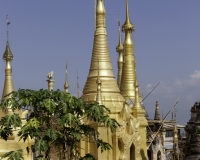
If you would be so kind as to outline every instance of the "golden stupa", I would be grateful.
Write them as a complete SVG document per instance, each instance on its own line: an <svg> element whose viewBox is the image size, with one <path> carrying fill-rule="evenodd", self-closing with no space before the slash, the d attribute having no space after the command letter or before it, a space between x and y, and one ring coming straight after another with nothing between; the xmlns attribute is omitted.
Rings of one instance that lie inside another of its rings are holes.
<svg viewBox="0 0 200 160"><path fill-rule="evenodd" d="M109 129L104 126L98 126L91 122L86 122L94 126L94 127L100 134L100 138L112 145L113 150L101 153L101 151L96 149L94 142L89 138L81 143L81 154L84 155L88 153L92 153L96 159L100 160L104 159L109 160L136 160L147 159L146 148L146 129L147 123L144 110L141 106L139 101L140 97L139 92L135 70L135 61L133 53L132 30L133 32L134 27L130 21L128 10L128 1L126 1L126 21L122 28L125 33L125 41L123 47L121 40L121 34L119 29L119 43L116 49L119 54L118 63L118 84L116 81L113 73L108 44L106 28L106 11L104 5L104 0L98 0L96 8L96 27L94 37L93 49L89 74L85 86L84 86L82 98L88 103L97 101L102 103L111 110L110 117L115 118L121 125L115 133L111 133ZM127 99L134 99L137 98L133 111L131 105L127 104Z"/></svg>
<svg viewBox="0 0 200 160"><path fill-rule="evenodd" d="M120 90L122 95L125 97L126 101L129 100L134 100L135 88L133 84L134 84L136 79L135 70L135 66L134 49L133 50L134 45L132 39L132 33L134 30L134 25L131 23L128 10L128 1L126 1L126 19L124 24L122 27L122 31L125 32L124 48L123 64L121 80Z"/></svg>
<svg viewBox="0 0 200 160"><path fill-rule="evenodd" d="M19 141L19 137L17 135L18 132L17 131L13 131L13 134L10 138L9 136L7 141L3 140L5 139L0 139L0 157L4 154L10 151L14 151L20 149L24 150L23 151L23 155L25 160L33 160L33 155L31 152L27 152L28 149L31 150L31 145L33 144L33 140L30 140L28 137L28 140L24 142L23 140ZM10 48L8 38L8 25L11 23L7 23L7 38L6 47L5 51L3 55L3 59L4 59L6 64L5 67L5 76L4 87L2 96L2 100L7 95L13 91L14 91L14 87L12 77L12 69L11 62L13 59L13 55ZM24 124L26 122L25 117L28 112L20 110L16 112L21 116L22 120L22 124ZM6 115L7 114L14 114L9 106L8 109L6 113L0 110L0 118Z"/></svg>

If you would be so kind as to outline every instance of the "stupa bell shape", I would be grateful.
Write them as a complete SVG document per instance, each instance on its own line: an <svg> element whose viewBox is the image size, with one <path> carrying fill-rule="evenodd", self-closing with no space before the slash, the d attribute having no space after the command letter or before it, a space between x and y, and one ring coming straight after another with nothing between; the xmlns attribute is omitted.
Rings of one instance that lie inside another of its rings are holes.
<svg viewBox="0 0 200 160"><path fill-rule="evenodd" d="M96 7L96 28L94 36L93 50L92 55L90 68L86 83L84 87L83 92L82 99L89 103L91 102L95 102L96 100L97 92L96 87L97 89L97 85L96 81L98 77L98 72L99 72L99 77L101 80L101 95L103 104L110 109L112 113L116 113L121 111L124 101L124 99L120 93L117 83L115 79L112 67L109 50L107 37L106 26L106 11L104 5L104 0L98 0L98 3ZM99 67L99 71L98 71L98 67Z"/></svg>

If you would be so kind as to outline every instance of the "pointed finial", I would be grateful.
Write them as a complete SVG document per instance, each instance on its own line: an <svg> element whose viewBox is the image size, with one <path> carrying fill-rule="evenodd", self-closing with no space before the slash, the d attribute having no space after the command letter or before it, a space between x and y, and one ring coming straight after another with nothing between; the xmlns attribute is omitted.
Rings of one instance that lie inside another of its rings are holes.
<svg viewBox="0 0 200 160"><path fill-rule="evenodd" d="M156 106L155 111L154 120L161 120L160 113L159 104L157 100L156 102Z"/></svg>
<svg viewBox="0 0 200 160"><path fill-rule="evenodd" d="M116 20L118 21L118 29L119 39L119 43L117 47L116 46L116 50L118 53L123 51L122 39L121 35L120 24L120 20Z"/></svg>
<svg viewBox="0 0 200 160"><path fill-rule="evenodd" d="M9 39L9 33L8 26L10 23L8 20L8 15L6 15L6 20L7 28L6 32L7 36L6 48L4 54L3 53L3 58L5 61L9 61L13 60L13 55L10 49L9 44L8 37Z"/></svg>
<svg viewBox="0 0 200 160"><path fill-rule="evenodd" d="M96 29L96 12L97 0L94 0L94 32Z"/></svg>
<svg viewBox="0 0 200 160"><path fill-rule="evenodd" d="M52 71L49 73L48 74L47 78L49 79L45 80L48 82L48 90L53 90L54 80L52 79L53 77L54 72Z"/></svg>
<svg viewBox="0 0 200 160"><path fill-rule="evenodd" d="M118 19L117 22L118 20L118 29L119 39L119 43L117 47L116 46L116 50L118 53L118 77L117 82L119 89L121 85L122 68L123 66L123 49L122 40L120 26L120 20ZM119 11L118 13L118 18L119 18Z"/></svg>
<svg viewBox="0 0 200 160"><path fill-rule="evenodd" d="M97 95L96 100L100 105L104 104L102 102L101 91L101 87L102 83L99 75L99 59L98 61L98 76L96 81L97 85Z"/></svg>
<svg viewBox="0 0 200 160"><path fill-rule="evenodd" d="M140 100L139 91L139 83L138 85L137 81L135 81L135 102L134 109L139 108L141 108Z"/></svg>
<svg viewBox="0 0 200 160"><path fill-rule="evenodd" d="M106 13L105 7L104 4L104 0L98 0L98 2L96 8L96 13L97 17L99 15L105 15Z"/></svg>
<svg viewBox="0 0 200 160"><path fill-rule="evenodd" d="M13 55L10 48L8 41L8 26L10 23L8 20L8 15L6 15L7 31L6 30L7 34L6 47L5 51L3 55L3 61L4 59L6 63L5 70L5 78L4 87L3 91L2 98L13 91L14 91L14 87L12 79L12 69L11 62L13 59Z"/></svg>
<svg viewBox="0 0 200 160"><path fill-rule="evenodd" d="M67 68L68 70L67 62L66 60L66 80L64 85L65 93L69 93L69 88L68 77L68 73Z"/></svg>
<svg viewBox="0 0 200 160"><path fill-rule="evenodd" d="M129 9L128 4L128 0L126 0L126 20L123 26L122 27L122 31L129 30L134 31L135 29L133 24L131 23L129 14L129 10L127 9Z"/></svg>
<svg viewBox="0 0 200 160"><path fill-rule="evenodd" d="M8 26L10 23L8 20L8 15L7 13L6 18L7 30L7 41L8 43L9 33Z"/></svg>
<svg viewBox="0 0 200 160"><path fill-rule="evenodd" d="M78 70L76 70L77 76L77 95L79 99L80 97L79 84L79 83L78 79L79 81Z"/></svg>

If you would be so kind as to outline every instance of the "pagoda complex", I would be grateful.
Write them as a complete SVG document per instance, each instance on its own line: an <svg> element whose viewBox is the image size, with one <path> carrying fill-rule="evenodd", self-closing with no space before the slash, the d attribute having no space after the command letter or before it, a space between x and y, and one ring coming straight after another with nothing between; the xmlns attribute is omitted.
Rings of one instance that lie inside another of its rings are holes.
<svg viewBox="0 0 200 160"><path fill-rule="evenodd" d="M116 81L113 71L109 50L106 27L106 12L104 0L97 0L96 11L96 26L94 36L93 48L89 73L83 91L82 99L87 103L97 102L106 106L111 111L109 115L112 118L116 119L120 125L113 134L107 127L97 125L96 123L85 120L85 123L92 125L99 133L102 140L111 144L113 149L110 151L101 153L100 149L97 149L92 138L83 139L80 145L80 152L82 156L90 153L94 155L97 160L148 160L147 153L146 128L148 124L145 115L145 110L141 103L141 98L139 90L139 84L137 80L136 67L136 62L134 54L134 45L132 39L132 33L134 30L134 26L131 22L129 12L128 0L126 0L126 16L124 25L122 27L122 31L125 32L125 39L122 45L121 32L119 28L119 43L116 49L119 54L118 63L118 80ZM6 95L14 91L14 86L12 80L12 68L10 63L13 58L13 56L9 46L8 39L7 41L6 50L3 57L6 62L5 75L5 81L2 99ZM8 141L1 140L0 145L4 150L0 149L0 156L5 153L11 150L23 149L25 154L25 160L32 160L33 156L27 153L26 148L31 146L32 142L19 142L15 135ZM69 84L68 83L68 76L66 71L66 82L64 85L65 92L68 93ZM26 113L21 111L20 112L21 117L25 118ZM1 117L5 115L6 113L0 112ZM9 146L6 150L5 146ZM12 111L8 111L7 114L8 114ZM51 77L48 82L50 83Z"/></svg>

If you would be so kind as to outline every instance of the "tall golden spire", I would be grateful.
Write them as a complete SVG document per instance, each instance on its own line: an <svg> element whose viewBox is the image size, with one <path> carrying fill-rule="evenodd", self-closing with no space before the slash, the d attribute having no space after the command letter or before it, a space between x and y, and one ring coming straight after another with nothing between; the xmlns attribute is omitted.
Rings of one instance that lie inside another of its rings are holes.
<svg viewBox="0 0 200 160"><path fill-rule="evenodd" d="M135 85L135 96L134 109L142 109L140 101L139 87L139 85L136 80Z"/></svg>
<svg viewBox="0 0 200 160"><path fill-rule="evenodd" d="M68 78L68 74L67 67L68 69L67 65L67 61L66 63L66 80L64 86L65 93L69 93L69 87Z"/></svg>
<svg viewBox="0 0 200 160"><path fill-rule="evenodd" d="M143 149L144 153L145 154L141 154L142 159L147 159L147 149L146 142L147 144L146 135L146 127L148 126L147 119L145 117L145 111L143 107L141 105L140 100L139 85L137 81L137 79L134 84L135 90L135 99L134 106L132 111L132 115L133 114L135 118L137 118L140 122L139 132L141 136L141 140L140 145L142 151ZM136 76L136 72L135 70L135 74Z"/></svg>
<svg viewBox="0 0 200 160"><path fill-rule="evenodd" d="M122 29L123 31L130 30L131 32L134 31L134 25L131 23L129 13L129 9L128 11L129 7L128 4L128 0L126 0L126 19L124 25L123 24Z"/></svg>
<svg viewBox="0 0 200 160"><path fill-rule="evenodd" d="M90 68L86 83L83 90L83 94L82 98L88 103L97 101L96 100L97 90L96 91L97 85L96 81L98 77L98 71L99 73L99 77L101 80L102 84L101 88L101 92L102 100L104 101L104 105L109 108L110 108L112 113L116 113L121 111L123 103L124 103L124 99L121 95L114 76L112 67L108 45L106 27L106 11L104 5L104 0L98 0L98 2L96 8L96 28L94 36L93 49ZM98 65L100 69L98 70Z"/></svg>
<svg viewBox="0 0 200 160"><path fill-rule="evenodd" d="M120 89L121 83L122 70L123 64L123 48L121 34L120 26L120 22L118 19L118 25L119 29L118 30L119 34L118 32L119 36L119 43L117 47L116 48L117 53L118 51L118 78L117 83Z"/></svg>
<svg viewBox="0 0 200 160"><path fill-rule="evenodd" d="M134 47L132 40L132 33L134 30L134 26L131 22L129 17L128 6L128 0L126 0L126 20L123 26L122 27L122 31L125 32L124 49L124 61L123 65L121 81L121 85L120 90L122 95L124 96L125 100L132 99L134 99L135 92L135 88L134 85L136 80L137 82L137 78L135 74L135 64L134 51L133 47Z"/></svg>
<svg viewBox="0 0 200 160"><path fill-rule="evenodd" d="M13 91L14 91L14 87L12 79L12 69L11 62L13 59L13 55L10 49L8 38L8 24L9 26L10 22L8 22L8 15L6 15L7 23L7 38L6 47L5 51L3 55L3 59L4 59L6 63L5 70L5 78L4 87L3 91L2 98Z"/></svg>
<svg viewBox="0 0 200 160"><path fill-rule="evenodd" d="M99 75L99 66L98 69L98 76L96 81L97 85L97 95L96 100L100 105L104 104L102 102L101 91L101 87L102 83L100 78Z"/></svg>

